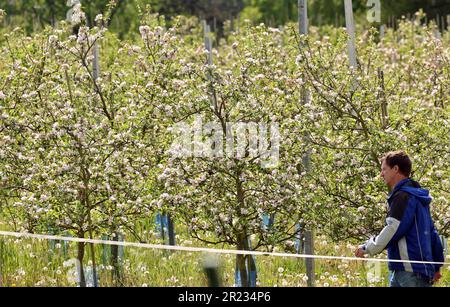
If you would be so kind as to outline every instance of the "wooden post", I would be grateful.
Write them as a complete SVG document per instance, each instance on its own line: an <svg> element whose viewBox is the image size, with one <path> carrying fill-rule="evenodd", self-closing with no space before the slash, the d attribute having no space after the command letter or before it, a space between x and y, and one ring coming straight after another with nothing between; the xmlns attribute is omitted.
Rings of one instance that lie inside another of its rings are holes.
<svg viewBox="0 0 450 307"><path fill-rule="evenodd" d="M349 34L350 38L348 42L349 59L351 67L356 70L357 66L356 52L355 37L355 28L353 14L352 4L352 0L345 0L345 11L346 25L347 33Z"/></svg>

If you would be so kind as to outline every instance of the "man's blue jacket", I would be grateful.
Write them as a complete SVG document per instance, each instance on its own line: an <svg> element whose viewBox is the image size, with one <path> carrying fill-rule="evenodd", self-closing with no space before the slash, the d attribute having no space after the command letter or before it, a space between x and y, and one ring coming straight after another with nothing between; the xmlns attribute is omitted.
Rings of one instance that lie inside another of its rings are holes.
<svg viewBox="0 0 450 307"><path fill-rule="evenodd" d="M378 253L387 248L388 256L389 259L416 261L444 262L443 247L439 236L434 226L430 213L430 206L431 198L428 190L422 189L418 183L409 178L399 182L393 189L388 198L389 211L386 220L386 225L379 235L368 240L362 247L367 254L373 255ZM392 271L406 271L419 273L431 279L435 272L439 271L441 264L428 264L393 262L389 262L389 269Z"/></svg>

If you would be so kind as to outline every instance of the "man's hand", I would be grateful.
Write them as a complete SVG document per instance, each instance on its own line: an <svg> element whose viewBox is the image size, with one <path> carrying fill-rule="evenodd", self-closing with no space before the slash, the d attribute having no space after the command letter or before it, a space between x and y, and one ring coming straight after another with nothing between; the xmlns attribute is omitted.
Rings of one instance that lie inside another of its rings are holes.
<svg viewBox="0 0 450 307"><path fill-rule="evenodd" d="M360 258L364 258L364 251L360 246L355 252L355 256Z"/></svg>
<svg viewBox="0 0 450 307"><path fill-rule="evenodd" d="M440 272L438 271L439 272L435 272L433 280L433 283L437 283L442 276Z"/></svg>

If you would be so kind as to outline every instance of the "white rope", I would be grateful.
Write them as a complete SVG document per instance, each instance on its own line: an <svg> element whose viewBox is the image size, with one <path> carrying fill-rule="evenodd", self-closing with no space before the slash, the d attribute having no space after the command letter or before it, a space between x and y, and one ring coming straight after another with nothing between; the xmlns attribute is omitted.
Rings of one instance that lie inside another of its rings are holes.
<svg viewBox="0 0 450 307"><path fill-rule="evenodd" d="M134 247L150 249L154 249L171 250L191 252L200 252L222 254L238 254L245 255L285 257L300 258L311 258L329 260L363 261L380 262L393 262L408 263L442 265L450 265L450 262L435 262L423 261L401 260L390 259L368 258L349 257L337 256L316 255L270 252L240 250L218 249L211 248L191 247L164 245L130 242L126 242L92 239L69 237L64 237L52 235L48 235L24 233L14 232L0 231L0 235L5 236L32 238L50 240L55 240L86 243L112 245L115 245L127 247Z"/></svg>

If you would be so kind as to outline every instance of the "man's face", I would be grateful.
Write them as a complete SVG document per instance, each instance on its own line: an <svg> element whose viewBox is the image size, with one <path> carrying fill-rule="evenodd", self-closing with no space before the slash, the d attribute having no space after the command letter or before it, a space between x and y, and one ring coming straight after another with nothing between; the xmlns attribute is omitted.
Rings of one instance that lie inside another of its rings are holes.
<svg viewBox="0 0 450 307"><path fill-rule="evenodd" d="M392 169L387 163L386 165L386 161L383 161L381 168L381 174L380 174L386 184L391 187L394 181L398 171L398 167L396 164Z"/></svg>

